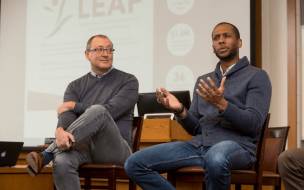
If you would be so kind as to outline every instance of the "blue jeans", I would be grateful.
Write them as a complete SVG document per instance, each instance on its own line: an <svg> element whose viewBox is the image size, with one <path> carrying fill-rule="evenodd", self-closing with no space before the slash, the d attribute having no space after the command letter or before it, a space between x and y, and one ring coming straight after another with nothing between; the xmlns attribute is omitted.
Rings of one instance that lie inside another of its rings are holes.
<svg viewBox="0 0 304 190"><path fill-rule="evenodd" d="M123 165L128 157L132 154L131 148L128 144L122 137L118 128L107 110L102 105L93 105L87 109L84 113L67 128L66 131L72 133L75 139L75 146L71 149L67 151L63 151L57 147L56 142L52 143L46 150L46 152L54 153L53 175L55 184L58 190L65 189L81 190L78 173L77 171L79 166L86 163L109 164L107 163Z"/></svg>
<svg viewBox="0 0 304 190"><path fill-rule="evenodd" d="M230 171L238 169L246 169L252 165L256 160L255 156L252 155L245 149L237 143L232 141L223 141L210 147L202 147L196 148L188 143L186 142L177 142L160 144L139 151L130 156L127 160L124 167L129 177L137 183L142 189L146 190L155 189L160 190L175 189L161 174L171 170L175 170L183 167L194 166L202 166L205 170L205 178L207 189L218 190L223 189L228 190L230 186Z"/></svg>

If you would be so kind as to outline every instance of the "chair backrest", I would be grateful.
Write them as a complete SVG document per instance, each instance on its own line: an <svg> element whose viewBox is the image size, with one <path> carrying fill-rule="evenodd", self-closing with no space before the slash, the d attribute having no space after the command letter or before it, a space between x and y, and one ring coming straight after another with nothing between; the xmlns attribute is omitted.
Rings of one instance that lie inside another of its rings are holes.
<svg viewBox="0 0 304 190"><path fill-rule="evenodd" d="M134 117L133 120L133 151L135 152L139 150L140 141L142 129L143 123L143 117Z"/></svg>
<svg viewBox="0 0 304 190"><path fill-rule="evenodd" d="M278 173L277 163L278 157L285 149L286 145L287 138L290 126L285 126L287 127L273 127L269 128L267 136L265 151L264 162L264 171L269 171Z"/></svg>
<svg viewBox="0 0 304 190"><path fill-rule="evenodd" d="M268 132L268 128L270 116L270 113L268 113L267 117L263 125L260 135L260 140L257 146L256 156L257 160L254 167L255 167L255 171L257 172L257 178L258 176L257 182L260 184L262 184L262 175L264 163L264 158L265 150L266 140Z"/></svg>
<svg viewBox="0 0 304 190"><path fill-rule="evenodd" d="M284 150L285 152L286 145L288 134L290 127L291 126L288 126L284 127L270 127L268 131L268 134L267 138L281 138L282 140L280 144L279 151L278 150L278 155L282 153Z"/></svg>

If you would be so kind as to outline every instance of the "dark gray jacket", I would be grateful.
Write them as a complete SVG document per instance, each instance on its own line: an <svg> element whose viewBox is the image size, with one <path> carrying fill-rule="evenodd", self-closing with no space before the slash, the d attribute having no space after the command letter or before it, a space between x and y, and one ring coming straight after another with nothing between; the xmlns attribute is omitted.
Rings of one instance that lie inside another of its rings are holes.
<svg viewBox="0 0 304 190"><path fill-rule="evenodd" d="M191 106L185 118L178 118L178 121L188 133L196 137L188 141L188 142L196 147L202 146L211 146L219 142L229 140L236 142L248 150L251 154L255 155L256 142L259 140L260 131L265 120L270 107L271 93L272 89L270 80L266 72L250 65L247 57L243 57L230 71L228 71L225 85L224 98L228 101L228 105L224 112L220 114L217 108L208 104L205 100L198 96L195 90L194 91ZM207 77L210 77L219 89L222 77L220 69L220 63L218 63L214 72L209 73L198 78L194 89L197 89L200 78L201 79L208 83Z"/></svg>

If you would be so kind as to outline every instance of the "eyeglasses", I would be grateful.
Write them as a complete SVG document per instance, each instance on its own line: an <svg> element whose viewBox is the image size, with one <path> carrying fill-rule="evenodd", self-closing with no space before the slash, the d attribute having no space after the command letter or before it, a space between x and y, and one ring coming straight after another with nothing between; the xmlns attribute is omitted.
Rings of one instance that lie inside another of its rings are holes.
<svg viewBox="0 0 304 190"><path fill-rule="evenodd" d="M115 49L114 49L106 49L98 48L94 49L90 49L86 51L93 52L95 51L97 53L103 53L105 50L107 53L108 54L112 54L114 50L115 52Z"/></svg>

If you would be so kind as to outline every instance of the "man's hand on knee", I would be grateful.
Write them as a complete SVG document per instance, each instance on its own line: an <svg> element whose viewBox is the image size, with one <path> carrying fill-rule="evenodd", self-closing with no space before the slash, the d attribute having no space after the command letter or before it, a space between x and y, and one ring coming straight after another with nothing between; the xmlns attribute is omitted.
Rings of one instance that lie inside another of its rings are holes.
<svg viewBox="0 0 304 190"><path fill-rule="evenodd" d="M64 151L68 150L69 148L70 150L70 146L69 139L70 141L70 138L74 145L75 140L73 135L71 133L67 132L61 127L60 127L58 128L57 129L55 135L56 139L56 143L59 148Z"/></svg>

